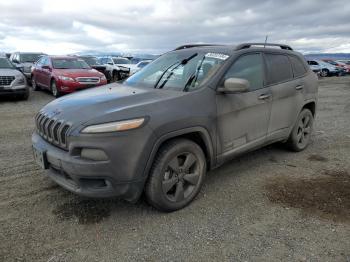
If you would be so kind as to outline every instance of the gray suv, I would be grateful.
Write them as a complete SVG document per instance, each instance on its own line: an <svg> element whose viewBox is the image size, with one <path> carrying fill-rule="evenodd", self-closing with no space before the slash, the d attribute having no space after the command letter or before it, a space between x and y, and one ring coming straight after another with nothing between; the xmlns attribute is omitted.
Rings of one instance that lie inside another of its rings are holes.
<svg viewBox="0 0 350 262"><path fill-rule="evenodd" d="M90 197L108 197L117 196L133 202L144 193L150 204L163 211L172 211L185 207L196 197L203 183L207 170L216 168L239 154L279 141L285 142L291 150L300 151L306 148L310 140L317 102L318 85L316 76L311 70L301 54L294 51L287 45L248 43L235 46L205 45L185 45L163 55L129 78L121 84L115 83L66 96L49 103L35 116L36 128L32 138L35 159L55 182L74 193Z"/></svg>
<svg viewBox="0 0 350 262"><path fill-rule="evenodd" d="M46 54L42 53L22 52L14 52L16 53L12 53L9 59L15 66L23 72L29 82L30 82L31 78L31 71L32 67L36 61L37 61L44 55Z"/></svg>

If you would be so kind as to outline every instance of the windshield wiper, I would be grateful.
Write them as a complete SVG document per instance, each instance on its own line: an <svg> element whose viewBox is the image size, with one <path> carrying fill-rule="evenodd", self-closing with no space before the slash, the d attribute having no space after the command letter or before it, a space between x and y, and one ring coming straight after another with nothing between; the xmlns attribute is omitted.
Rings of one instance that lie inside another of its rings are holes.
<svg viewBox="0 0 350 262"><path fill-rule="evenodd" d="M184 88L183 91L188 91L188 85L189 87L192 83L193 82L195 83L197 81L199 74L200 68L202 67L203 63L206 58L205 56L204 56L199 65L196 69L194 73L190 76L186 83Z"/></svg>
<svg viewBox="0 0 350 262"><path fill-rule="evenodd" d="M168 76L166 80L165 79L159 88L160 89L164 87L164 86L173 74L173 71L181 65L185 65L186 64L192 59L198 55L198 53L196 53L192 55L191 56L180 61L178 61L171 65L167 68L166 69L161 75L158 79L155 85L154 84L154 88L158 88L157 87L159 83L163 77L168 71L171 67L172 69L169 71L171 72Z"/></svg>

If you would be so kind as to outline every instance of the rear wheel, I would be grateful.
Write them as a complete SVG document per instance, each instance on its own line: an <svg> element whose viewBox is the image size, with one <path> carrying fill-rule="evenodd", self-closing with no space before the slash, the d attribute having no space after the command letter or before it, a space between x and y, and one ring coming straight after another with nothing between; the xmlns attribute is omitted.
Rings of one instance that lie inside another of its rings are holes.
<svg viewBox="0 0 350 262"><path fill-rule="evenodd" d="M200 191L206 172L206 162L204 154L201 148L195 143L186 139L175 139L162 146L157 155L154 162L145 188L145 192L148 202L156 208L160 210L169 212L180 209L188 205L196 196Z"/></svg>
<svg viewBox="0 0 350 262"><path fill-rule="evenodd" d="M291 150L296 151L296 152L304 150L308 145L310 141L313 125L313 119L314 121L313 115L309 109L303 109L300 114L299 113L298 119L293 129L287 142L287 144Z"/></svg>
<svg viewBox="0 0 350 262"><path fill-rule="evenodd" d="M57 98L61 96L61 92L58 90L55 80L52 80L51 85L51 91L53 95L53 96Z"/></svg>

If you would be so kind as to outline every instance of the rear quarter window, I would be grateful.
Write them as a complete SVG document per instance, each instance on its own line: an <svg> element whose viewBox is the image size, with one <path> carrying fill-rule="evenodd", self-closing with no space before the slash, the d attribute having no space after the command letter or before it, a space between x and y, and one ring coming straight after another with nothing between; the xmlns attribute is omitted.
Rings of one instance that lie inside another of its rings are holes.
<svg viewBox="0 0 350 262"><path fill-rule="evenodd" d="M290 61L292 66L294 77L299 77L305 75L307 71L305 67L304 66L303 62L298 58L294 56L289 56Z"/></svg>
<svg viewBox="0 0 350 262"><path fill-rule="evenodd" d="M275 84L288 81L289 80L293 79L293 74L291 64L287 56L286 55L278 54L265 54L266 63L267 69L267 83L268 85Z"/></svg>

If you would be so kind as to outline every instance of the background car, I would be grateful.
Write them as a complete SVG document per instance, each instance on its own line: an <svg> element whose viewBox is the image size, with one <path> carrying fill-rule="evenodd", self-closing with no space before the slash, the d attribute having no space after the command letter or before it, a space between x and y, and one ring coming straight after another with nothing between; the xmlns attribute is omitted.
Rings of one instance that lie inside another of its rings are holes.
<svg viewBox="0 0 350 262"><path fill-rule="evenodd" d="M346 73L346 69L345 71L344 67L334 60L330 59L322 59L322 61L330 64L336 67L337 69L338 67L339 73L338 75L344 75Z"/></svg>
<svg viewBox="0 0 350 262"><path fill-rule="evenodd" d="M50 90L56 98L65 93L69 93L91 87L99 86L107 84L107 80L104 74L92 68L83 60L76 57L68 56L43 56L34 66L31 77L32 81L32 87L34 91L42 88Z"/></svg>
<svg viewBox="0 0 350 262"><path fill-rule="evenodd" d="M104 74L107 79L107 80L109 83L112 79L112 74L111 70L108 70L106 65L101 64L98 58L94 56L76 56L81 59L82 59L89 65L93 68L100 72Z"/></svg>
<svg viewBox="0 0 350 262"><path fill-rule="evenodd" d="M108 69L111 73L113 82L121 80L129 76L130 72L130 68L125 65L129 65L130 61L126 58L114 57L101 57L100 56L99 61L101 64L106 65L107 71Z"/></svg>
<svg viewBox="0 0 350 262"><path fill-rule="evenodd" d="M16 53L12 53L9 59L13 64L22 71L29 81L30 81L31 73L31 69L34 64L41 56L45 55L47 55L41 52L14 52Z"/></svg>
<svg viewBox="0 0 350 262"><path fill-rule="evenodd" d="M346 74L349 74L350 72L350 63L347 64L347 63L340 61L337 60L335 61L339 67L340 65L344 70Z"/></svg>
<svg viewBox="0 0 350 262"><path fill-rule="evenodd" d="M318 66L321 71L320 75L324 77L328 76L337 75L341 75L342 73L342 71L337 67L331 64L325 62L321 60L315 60L317 59L311 60L311 59L307 61L309 65L313 67L313 71L314 69L316 70Z"/></svg>
<svg viewBox="0 0 350 262"><path fill-rule="evenodd" d="M13 95L25 100L28 99L29 95L29 91L27 83L26 78L23 73L16 68L8 59L7 57L0 57L0 95Z"/></svg>
<svg viewBox="0 0 350 262"><path fill-rule="evenodd" d="M135 73L140 70L151 62L153 61L151 60L144 60L142 61L141 61L134 65L130 68L130 75L134 74Z"/></svg>

